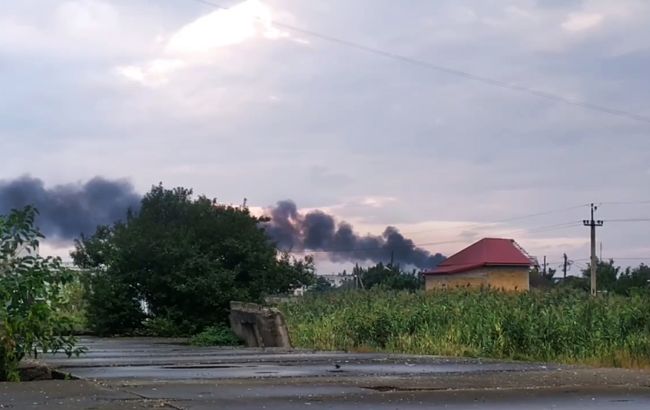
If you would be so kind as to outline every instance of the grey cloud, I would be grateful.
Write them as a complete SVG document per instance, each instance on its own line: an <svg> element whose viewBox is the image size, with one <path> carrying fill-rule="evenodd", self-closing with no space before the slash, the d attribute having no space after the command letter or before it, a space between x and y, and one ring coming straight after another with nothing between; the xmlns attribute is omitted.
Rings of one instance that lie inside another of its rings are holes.
<svg viewBox="0 0 650 410"><path fill-rule="evenodd" d="M6 181L0 180L0 213L4 214L12 209L20 209L28 205L36 207L39 212L36 222L45 236L51 239L67 241L75 238L82 234L92 234L99 224L111 224L119 220L125 220L128 210L138 210L140 202L140 195L135 192L133 186L125 180L111 181L98 176L83 184L68 184L47 188L42 180L25 176L14 180Z"/></svg>

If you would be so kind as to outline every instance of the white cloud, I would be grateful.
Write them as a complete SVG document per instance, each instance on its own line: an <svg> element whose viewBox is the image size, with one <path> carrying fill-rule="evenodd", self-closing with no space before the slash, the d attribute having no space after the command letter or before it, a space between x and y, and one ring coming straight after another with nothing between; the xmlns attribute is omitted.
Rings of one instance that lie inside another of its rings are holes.
<svg viewBox="0 0 650 410"><path fill-rule="evenodd" d="M362 199L360 202L363 205L374 208L380 208L386 206L387 204L396 202L398 199L394 197L386 196L370 196Z"/></svg>
<svg viewBox="0 0 650 410"><path fill-rule="evenodd" d="M141 84L147 86L158 86L164 84L168 81L168 75L176 70L181 69L187 66L187 62L179 59L156 59L142 65L135 65L121 66L116 69L118 73L127 79Z"/></svg>
<svg viewBox="0 0 650 410"><path fill-rule="evenodd" d="M567 17L562 24L562 28L567 31L572 32L578 32L593 29L600 25L604 21L604 16L599 13L571 13Z"/></svg>
<svg viewBox="0 0 650 410"><path fill-rule="evenodd" d="M228 9L220 9L199 18L183 27L172 36L167 44L166 51L172 54L200 54L212 52L219 48L237 44L261 35L266 38L273 39L287 35L273 27L271 21L271 9L258 0L247 0Z"/></svg>
<svg viewBox="0 0 650 410"><path fill-rule="evenodd" d="M171 36L164 46L162 53L163 57L142 64L122 66L117 68L117 72L129 80L148 86L158 86L166 83L173 72L186 67L201 64L209 64L214 61L215 53L220 49L242 43L256 38L275 39L289 37L288 33L273 27L270 8L259 0L247 0L227 9L220 9L200 17L192 22L183 26ZM162 38L157 37L155 42L160 43Z"/></svg>

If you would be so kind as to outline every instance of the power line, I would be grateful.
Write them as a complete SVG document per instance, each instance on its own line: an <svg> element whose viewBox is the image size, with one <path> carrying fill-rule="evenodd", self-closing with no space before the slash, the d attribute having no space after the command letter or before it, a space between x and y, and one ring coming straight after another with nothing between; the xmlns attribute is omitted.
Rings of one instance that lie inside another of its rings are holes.
<svg viewBox="0 0 650 410"><path fill-rule="evenodd" d="M526 219L535 217L547 215L560 212L581 208L589 206L589 204L579 204L581 205L568 206L570 207L557 208L545 211L541 211L529 214L497 220L495 221L479 223L477 222L469 224L458 226L454 228L461 229L465 229L480 228L486 225L493 225L508 222ZM433 231L433 229L428 229L426 230L403 232L404 235L411 235L420 233L424 233Z"/></svg>
<svg viewBox="0 0 650 410"><path fill-rule="evenodd" d="M650 222L650 218L623 218L619 219L607 219L603 221L607 222Z"/></svg>
<svg viewBox="0 0 650 410"><path fill-rule="evenodd" d="M644 257L621 257L617 258L613 257L604 258L601 260L615 260L613 261L622 260L650 260L650 256L646 256Z"/></svg>
<svg viewBox="0 0 650 410"><path fill-rule="evenodd" d="M519 230L530 232L536 232L540 231L553 230L548 228L565 228L577 226L581 226L582 224L576 221L572 221L570 222L569 222L554 224L543 226L536 227L528 229L526 228L520 228Z"/></svg>
<svg viewBox="0 0 650 410"><path fill-rule="evenodd" d="M646 204L650 204L650 200L640 200L636 201L612 201L600 202L599 205L631 205Z"/></svg>
<svg viewBox="0 0 650 410"><path fill-rule="evenodd" d="M624 110L570 98L560 95L505 81L474 74L461 70L429 62L373 47L367 46L356 42L298 27L273 20L272 24L308 36L318 38L325 41L405 63L473 81L482 83L491 86L531 95L538 98L549 100L569 105L581 107L586 109L650 124L650 117ZM192 1L228 11L229 7L205 0L190 0Z"/></svg>

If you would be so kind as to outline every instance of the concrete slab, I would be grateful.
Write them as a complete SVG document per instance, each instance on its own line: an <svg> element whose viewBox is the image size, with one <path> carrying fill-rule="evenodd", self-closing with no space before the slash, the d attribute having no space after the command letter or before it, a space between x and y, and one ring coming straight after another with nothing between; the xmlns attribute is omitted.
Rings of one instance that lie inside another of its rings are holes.
<svg viewBox="0 0 650 410"><path fill-rule="evenodd" d="M650 408L650 372L487 360L369 353L321 352L281 349L198 348L182 344L182 340L134 338L112 339L85 338L81 341L90 349L82 358L67 358L60 356L45 356L46 361L71 374L94 382L56 382L64 384L55 386L46 385L36 403L57 405L67 397L66 392L78 398L77 408L98 408L109 403L115 406L106 408L145 408L152 405L178 409L280 409L285 410L310 408L323 409L428 409L435 408L462 409L591 409L637 410ZM30 395L8 393L12 388L6 388L3 398L13 397L14 408L31 408ZM72 399L63 403L74 404Z"/></svg>
<svg viewBox="0 0 650 410"><path fill-rule="evenodd" d="M144 409L159 408L164 405L160 400L145 398L127 391L110 389L91 382L79 380L52 380L46 381L15 383L0 383L0 409L69 409L73 410L80 409Z"/></svg>

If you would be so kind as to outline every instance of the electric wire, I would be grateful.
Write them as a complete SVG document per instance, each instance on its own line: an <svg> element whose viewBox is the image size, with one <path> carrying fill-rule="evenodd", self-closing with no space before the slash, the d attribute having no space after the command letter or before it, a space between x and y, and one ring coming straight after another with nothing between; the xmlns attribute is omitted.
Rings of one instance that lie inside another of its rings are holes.
<svg viewBox="0 0 650 410"><path fill-rule="evenodd" d="M650 124L650 117L629 111L588 102L583 100L573 99L557 94L540 90L527 86L496 79L433 63L378 48L365 45L349 40L298 27L277 21L272 21L273 25L325 41L397 61L477 82L496 87L530 95L539 98L579 107L586 109ZM189 0L223 10L227 10L230 8L214 2L205 0Z"/></svg>

